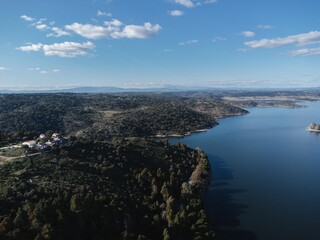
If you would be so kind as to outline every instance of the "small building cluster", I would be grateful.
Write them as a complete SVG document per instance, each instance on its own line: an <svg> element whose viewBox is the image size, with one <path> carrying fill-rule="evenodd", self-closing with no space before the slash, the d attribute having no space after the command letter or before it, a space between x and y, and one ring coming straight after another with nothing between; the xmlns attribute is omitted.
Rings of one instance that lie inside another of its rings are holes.
<svg viewBox="0 0 320 240"><path fill-rule="evenodd" d="M39 138L36 140L31 140L23 142L22 145L24 147L36 150L44 150L55 145L59 145L63 143L64 139L59 133L53 133L51 137L48 137L44 134L40 134Z"/></svg>
<svg viewBox="0 0 320 240"><path fill-rule="evenodd" d="M308 128L309 131L315 131L320 132L320 124L313 123L309 125Z"/></svg>

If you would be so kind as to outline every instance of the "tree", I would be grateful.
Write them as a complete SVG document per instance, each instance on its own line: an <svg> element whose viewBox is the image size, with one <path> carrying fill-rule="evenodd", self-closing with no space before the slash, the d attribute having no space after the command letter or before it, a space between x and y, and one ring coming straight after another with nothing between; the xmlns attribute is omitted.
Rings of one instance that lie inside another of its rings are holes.
<svg viewBox="0 0 320 240"><path fill-rule="evenodd" d="M163 240L170 240L170 237L169 232L167 228L165 228L163 232Z"/></svg>
<svg viewBox="0 0 320 240"><path fill-rule="evenodd" d="M81 200L82 202L80 195L76 194L75 194L71 197L70 202L70 210L73 212L80 212L81 210Z"/></svg>
<svg viewBox="0 0 320 240"><path fill-rule="evenodd" d="M161 189L160 193L161 193L164 200L165 201L168 199L169 195L169 191L166 183L164 183Z"/></svg>

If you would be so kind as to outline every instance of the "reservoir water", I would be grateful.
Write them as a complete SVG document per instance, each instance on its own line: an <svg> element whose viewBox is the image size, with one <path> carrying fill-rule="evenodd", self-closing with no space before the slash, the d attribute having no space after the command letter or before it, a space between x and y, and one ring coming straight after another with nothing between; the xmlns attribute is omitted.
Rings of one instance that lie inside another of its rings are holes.
<svg viewBox="0 0 320 240"><path fill-rule="evenodd" d="M250 114L244 116L232 117L220 120L220 124L207 132L197 134L181 139L172 139L171 142L182 142L193 148L199 147L207 153L212 167L211 184L206 195L205 202L208 215L217 234L217 239L226 239L249 240L253 239L264 240L315 240L320 239L320 134L307 132L306 127L312 122L320 122L320 103L306 103L308 108L295 109L283 108L249 108Z"/></svg>

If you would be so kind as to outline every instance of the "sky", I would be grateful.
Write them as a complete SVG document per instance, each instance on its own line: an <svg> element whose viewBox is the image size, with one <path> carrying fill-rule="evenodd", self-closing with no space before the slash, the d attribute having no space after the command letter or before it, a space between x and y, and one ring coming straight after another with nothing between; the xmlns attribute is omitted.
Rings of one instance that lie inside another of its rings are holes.
<svg viewBox="0 0 320 240"><path fill-rule="evenodd" d="M271 0L267 1L247 0L83 0L2 0L0 11L0 89L39 89L66 88L84 86L107 86L129 88L145 88L171 86L223 88L243 88L310 87L320 86L320 23L319 18L320 2L313 0Z"/></svg>

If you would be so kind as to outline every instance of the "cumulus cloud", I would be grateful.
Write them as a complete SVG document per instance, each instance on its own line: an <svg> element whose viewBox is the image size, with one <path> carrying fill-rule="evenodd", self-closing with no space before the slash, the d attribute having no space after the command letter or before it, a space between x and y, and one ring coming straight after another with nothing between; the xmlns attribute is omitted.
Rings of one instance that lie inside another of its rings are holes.
<svg viewBox="0 0 320 240"><path fill-rule="evenodd" d="M148 23L143 23L145 24L141 26L137 25L129 25L125 26L123 30L120 32L116 32L112 35L114 39L115 38L137 38L142 39L152 37L156 35L157 33L161 28L161 27L159 24L153 25L151 23L147 22Z"/></svg>
<svg viewBox="0 0 320 240"><path fill-rule="evenodd" d="M304 49L300 49L292 51L289 52L289 55L294 56L319 56L320 54L320 48L306 48Z"/></svg>
<svg viewBox="0 0 320 240"><path fill-rule="evenodd" d="M247 37L254 37L255 35L255 33L251 31L243 31L241 34L242 36Z"/></svg>
<svg viewBox="0 0 320 240"><path fill-rule="evenodd" d="M245 45L250 47L253 48L272 48L290 45L302 46L320 43L320 32L316 31L312 31L312 32L302 34L294 35L289 36L281 38L265 39L253 41L245 42Z"/></svg>
<svg viewBox="0 0 320 240"><path fill-rule="evenodd" d="M124 25L120 20L114 19L109 22L105 22L103 26L88 24L73 23L73 24L64 26L67 30L72 31L81 36L87 38L92 39L111 38L115 39L124 38L138 38L142 39L150 37L156 35L161 28L161 26L157 24L153 25L148 22L143 25Z"/></svg>
<svg viewBox="0 0 320 240"><path fill-rule="evenodd" d="M19 47L16 49L19 50L26 52L34 51L38 51L42 50L43 46L43 44L39 43L37 44L30 44L25 46Z"/></svg>
<svg viewBox="0 0 320 240"><path fill-rule="evenodd" d="M32 26L41 31L52 31L46 35L49 37L58 37L71 35L71 34L65 31L60 28L54 26L55 22L53 21L49 22L49 24L44 23L48 20L46 18L42 18L38 20L35 18L30 17L25 15L21 15L23 16L19 17L27 21L34 22L29 26Z"/></svg>
<svg viewBox="0 0 320 240"><path fill-rule="evenodd" d="M0 67L0 72L3 71L9 71L11 69L4 67Z"/></svg>
<svg viewBox="0 0 320 240"><path fill-rule="evenodd" d="M97 39L109 37L111 36L113 32L118 31L119 29L117 26L111 25L104 27L106 26L101 26L89 24L72 23L74 24L66 25L65 27L67 30L72 31L77 34L83 37L91 39Z"/></svg>
<svg viewBox="0 0 320 240"><path fill-rule="evenodd" d="M94 44L90 42L79 43L75 42L64 42L62 43L55 43L50 45L40 44L42 43L35 44L31 44L17 48L17 50L23 51L26 52L34 51L38 52L41 51L47 56L56 56L68 58L71 58L79 56L85 56L89 55L91 51L95 48Z"/></svg>
<svg viewBox="0 0 320 240"><path fill-rule="evenodd" d="M36 19L26 15L22 15L21 17L20 15L20 18L26 21L31 22L35 21Z"/></svg>
<svg viewBox="0 0 320 240"><path fill-rule="evenodd" d="M101 25L74 23L65 26L61 28L54 26L55 22L50 22L47 24L45 23L46 19L41 19L39 20L23 15L23 19L32 19L33 23L29 25L34 27L38 30L48 32L47 37L58 37L71 35L72 32L83 37L96 40L96 39L109 38L113 39L128 38L132 38L143 39L155 36L161 29L161 26L158 24L153 24L146 22L142 25L126 25L117 19L113 19L110 21L106 21ZM38 50L44 47L39 44L31 44L26 46L20 47L20 50L32 51ZM98 15L104 15L104 12L98 11Z"/></svg>
<svg viewBox="0 0 320 240"><path fill-rule="evenodd" d="M191 0L173 0L174 3L181 5L188 8L191 8L196 6L194 2Z"/></svg>
<svg viewBox="0 0 320 240"><path fill-rule="evenodd" d="M169 11L168 14L171 16L177 17L178 16L183 16L184 14L184 12L180 10L171 10L173 11Z"/></svg>
<svg viewBox="0 0 320 240"><path fill-rule="evenodd" d="M108 17L112 17L112 14L111 13L103 12L99 10L97 12L97 16L100 16L98 17L103 16Z"/></svg>
<svg viewBox="0 0 320 240"><path fill-rule="evenodd" d="M41 30L41 31L50 29L50 27L45 24L38 24L40 25L36 25L36 29Z"/></svg>
<svg viewBox="0 0 320 240"><path fill-rule="evenodd" d="M178 44L181 46L187 45L194 44L198 43L198 40L187 40L189 41L181 42Z"/></svg>
<svg viewBox="0 0 320 240"><path fill-rule="evenodd" d="M90 51L95 48L94 44L90 42L79 43L75 42L66 42L62 43L55 43L51 45L44 45L43 47L43 51L46 56L55 56L72 58L78 56L84 56L89 55Z"/></svg>
<svg viewBox="0 0 320 240"><path fill-rule="evenodd" d="M52 32L46 35L49 37L56 37L67 36L71 35L70 33L63 30L57 27L52 27L51 30Z"/></svg>

